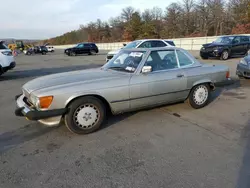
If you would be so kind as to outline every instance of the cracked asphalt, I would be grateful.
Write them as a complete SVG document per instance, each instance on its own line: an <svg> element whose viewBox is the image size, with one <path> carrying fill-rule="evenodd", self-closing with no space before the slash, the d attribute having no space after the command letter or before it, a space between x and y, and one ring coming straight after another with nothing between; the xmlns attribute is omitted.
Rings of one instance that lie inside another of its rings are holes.
<svg viewBox="0 0 250 188"><path fill-rule="evenodd" d="M109 188L133 188L160 187L171 188L250 188L250 80L238 80L235 74L235 68L239 58L222 61L212 59L204 61L205 63L226 64L230 67L232 80L230 84L218 87L213 94L211 102L207 107L197 110L192 109L187 103L181 103L110 117L107 123L97 132L87 135L76 135L68 131L64 125L58 127L50 128L14 115L15 105L14 96L21 92L20 88L26 82L36 77L54 73L97 67L105 63L105 51L95 56L87 56L69 57L64 55L59 51L53 54L29 56L20 55L16 58L17 67L13 70L0 77L0 188L69 188L82 187L90 188L94 187ZM197 58L199 52L192 52Z"/></svg>

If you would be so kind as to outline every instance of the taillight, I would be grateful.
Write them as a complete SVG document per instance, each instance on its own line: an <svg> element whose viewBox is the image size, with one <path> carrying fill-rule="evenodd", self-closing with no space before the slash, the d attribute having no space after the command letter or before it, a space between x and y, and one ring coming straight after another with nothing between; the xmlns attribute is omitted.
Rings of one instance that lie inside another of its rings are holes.
<svg viewBox="0 0 250 188"><path fill-rule="evenodd" d="M226 78L230 78L230 72L228 70L226 73Z"/></svg>

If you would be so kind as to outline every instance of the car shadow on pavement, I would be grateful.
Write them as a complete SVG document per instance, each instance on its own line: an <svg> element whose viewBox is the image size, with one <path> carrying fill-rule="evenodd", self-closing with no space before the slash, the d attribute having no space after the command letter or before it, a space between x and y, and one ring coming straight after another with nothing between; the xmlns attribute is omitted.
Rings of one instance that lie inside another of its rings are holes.
<svg viewBox="0 0 250 188"><path fill-rule="evenodd" d="M33 123L25 126L14 131L6 132L0 135L0 154L1 154L14 147L16 147L21 144L27 141L29 141L45 134L57 128L58 127L48 127L42 126L38 123Z"/></svg>
<svg viewBox="0 0 250 188"><path fill-rule="evenodd" d="M245 128L243 129L241 134L241 138L244 143L243 156L239 172L237 182L236 188L249 188L250 186L250 118L246 124Z"/></svg>
<svg viewBox="0 0 250 188"><path fill-rule="evenodd" d="M51 74L67 72L72 71L82 70L92 68L96 68L102 66L98 64L89 64L87 65L70 66L64 67L60 67L46 68L36 69L24 70L9 72L3 75L1 75L0 80L0 81L13 80L27 78L32 77L36 77L43 76Z"/></svg>

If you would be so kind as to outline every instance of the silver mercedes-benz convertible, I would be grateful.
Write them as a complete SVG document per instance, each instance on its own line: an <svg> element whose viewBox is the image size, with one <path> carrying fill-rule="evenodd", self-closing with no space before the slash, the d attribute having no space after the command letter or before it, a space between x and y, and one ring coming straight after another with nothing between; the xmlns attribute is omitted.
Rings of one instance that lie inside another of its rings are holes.
<svg viewBox="0 0 250 188"><path fill-rule="evenodd" d="M107 111L117 114L165 104L179 102L187 100L192 107L196 109L201 108L208 104L211 92L215 89L216 82L223 82L229 79L229 71L228 67L224 65L202 64L187 51L176 47L162 47L164 48L134 49L126 49L122 50L103 66L99 68L69 72L45 76L27 82L22 88L22 94L16 96L17 109L15 111L16 116L24 116L29 120L37 121L48 126L54 126L64 122L68 129L73 132L79 134L86 134L97 130L103 123L107 115Z"/></svg>

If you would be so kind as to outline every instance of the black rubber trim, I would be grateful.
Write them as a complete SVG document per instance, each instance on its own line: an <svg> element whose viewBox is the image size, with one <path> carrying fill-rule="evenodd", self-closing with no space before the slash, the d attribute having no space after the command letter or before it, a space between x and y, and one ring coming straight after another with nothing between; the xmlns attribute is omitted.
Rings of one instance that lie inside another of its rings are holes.
<svg viewBox="0 0 250 188"><path fill-rule="evenodd" d="M16 100L23 94L20 94L15 96L15 100Z"/></svg>
<svg viewBox="0 0 250 188"><path fill-rule="evenodd" d="M22 112L22 110L25 108L17 108L15 111L15 115L21 117L25 116L24 115Z"/></svg>
<svg viewBox="0 0 250 188"><path fill-rule="evenodd" d="M188 91L191 89L185 89L187 90L183 90L174 92L163 93L154 95L145 96L134 98L119 100L109 102L111 103L123 102L130 101L140 99L146 98L159 96L169 94L177 93L182 92Z"/></svg>
<svg viewBox="0 0 250 188"><path fill-rule="evenodd" d="M24 116L28 118L29 120L33 120L36 121L41 119L45 119L58 116L65 115L68 111L68 109L67 108L51 110L43 111L38 111L36 110L30 111L26 114L22 114L22 112L23 108L19 108L15 110L16 117L17 116Z"/></svg>

